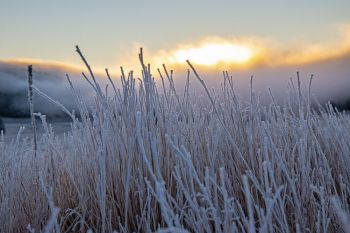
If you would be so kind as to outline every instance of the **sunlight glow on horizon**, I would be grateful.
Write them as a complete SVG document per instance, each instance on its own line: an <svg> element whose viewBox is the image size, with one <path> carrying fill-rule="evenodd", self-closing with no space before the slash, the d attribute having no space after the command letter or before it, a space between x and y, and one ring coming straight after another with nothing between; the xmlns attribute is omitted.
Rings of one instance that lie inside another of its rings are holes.
<svg viewBox="0 0 350 233"><path fill-rule="evenodd" d="M273 38L252 36L220 37L214 35L166 46L160 49L149 48L146 44L144 58L150 64L156 74L158 68L162 67L163 64L169 65L174 69L182 69L187 67L186 60L203 69L210 70L244 70L253 69L257 67L270 67L293 66L297 67L301 65L313 63L324 60L340 58L350 56L350 23L337 25L335 29L337 33L333 40L325 41L321 40L317 41L289 42L282 42ZM114 56L119 58L105 63L96 63L92 54L97 50L82 46L82 51L95 72L103 76L105 75L105 68L108 68L111 74L117 78L120 74L119 66L123 66L125 70L139 70L140 65L137 55L141 46L145 45L140 42L134 44L133 48L125 48L124 52ZM50 60L30 58L0 59L0 62L15 64L32 64L43 67L50 67L56 69L81 71L86 69L78 55L74 53L74 48L72 45L71 58L64 60Z"/></svg>
<svg viewBox="0 0 350 233"><path fill-rule="evenodd" d="M183 60L183 52L175 53L182 49L187 50L198 48L206 43L226 43L246 46L253 52L252 57L245 62L239 62L245 60L244 56L238 55L229 62L225 62L227 57L214 57L210 54L201 56L204 52L196 51L187 58L193 62L192 56L199 60L203 66L215 67L207 64L212 64L219 60L218 65L230 65L249 68L258 63L263 59L268 63L276 63L297 48L304 44L318 44L323 45L338 39L337 24L350 24L350 18L348 12L350 1L340 0L335 3L331 1L323 1L311 0L306 2L301 0L290 2L253 0L254 4L241 1L215 1L205 0L200 2L179 0L175 1L141 1L136 4L132 1L107 1L102 4L98 1L86 0L48 2L43 0L39 0L34 3L25 1L3 1L0 8L1 31L0 44L0 60L27 59L38 59L49 62L54 61L76 65L80 66L81 62L74 52L74 45L79 44L92 65L102 69L122 65L132 60L131 55L136 57L134 64L138 65L137 60L137 53L140 46L144 47L147 55L151 54L159 57L159 64L166 63L174 65L180 64L176 60ZM277 62L264 58L271 53L270 48L280 51L280 47L286 52L277 58L273 57ZM245 40L246 37L259 39L257 45ZM293 63L299 59L297 55L287 59L289 63ZM263 41L260 47L260 38L273 41L271 46ZM309 59L308 50L303 57L303 61ZM209 37L217 37L218 39L202 41ZM169 9L176 13L169 15ZM132 50L136 43L138 49ZM262 48L264 53L255 48ZM94 11L94 17L89 13ZM168 60L173 57L173 63ZM315 53L313 48L310 52Z"/></svg>
<svg viewBox="0 0 350 233"><path fill-rule="evenodd" d="M253 51L249 48L245 46L237 44L217 43L206 43L201 46L187 49L181 49L177 50L173 56L168 59L172 63L183 63L187 60L189 60L195 64L204 65L208 66L215 65L222 62L225 63L231 63L240 64L245 63L251 59L253 55Z"/></svg>

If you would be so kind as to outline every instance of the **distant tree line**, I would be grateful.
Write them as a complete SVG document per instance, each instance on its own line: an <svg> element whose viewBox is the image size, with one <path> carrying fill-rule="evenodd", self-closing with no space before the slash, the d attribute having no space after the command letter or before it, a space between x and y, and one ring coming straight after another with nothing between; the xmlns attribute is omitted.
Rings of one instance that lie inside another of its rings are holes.
<svg viewBox="0 0 350 233"><path fill-rule="evenodd" d="M350 98L347 98L346 100L339 102L332 102L332 105L340 111L349 111L350 109Z"/></svg>
<svg viewBox="0 0 350 233"><path fill-rule="evenodd" d="M21 92L17 93L10 93L12 94L6 93L0 93L0 116L6 117L19 118L26 118L30 116L29 111L29 109L27 97L25 92Z"/></svg>

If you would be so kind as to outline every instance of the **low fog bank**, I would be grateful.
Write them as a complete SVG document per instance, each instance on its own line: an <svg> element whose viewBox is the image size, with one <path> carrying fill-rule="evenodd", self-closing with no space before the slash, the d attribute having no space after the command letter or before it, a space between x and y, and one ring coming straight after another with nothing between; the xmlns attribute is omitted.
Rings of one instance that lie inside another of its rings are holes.
<svg viewBox="0 0 350 233"><path fill-rule="evenodd" d="M231 71L227 68L229 75L233 77L233 82L236 94L243 100L248 100L250 93L250 80L253 75L253 90L260 98L262 103L269 103L271 100L268 88L270 88L275 98L280 104L286 100L289 87L292 79L295 87L297 87L297 72L299 72L302 91L306 95L308 91L308 87L311 75L314 75L312 80L311 93L322 105L329 101L340 109L350 109L350 55L338 58L321 61L315 63L289 66L268 67L262 65L246 71ZM206 84L209 89L214 89L217 93L223 82L223 75L221 70L213 71L206 70L204 67L195 66L197 71ZM186 80L185 76L185 72L183 68L180 72L175 72L175 78L176 86L181 87ZM201 85L191 71L190 81L191 79L191 86L197 93L206 94L197 88Z"/></svg>
<svg viewBox="0 0 350 233"><path fill-rule="evenodd" d="M70 76L74 85L81 95L88 100L91 100L93 93L88 85L81 75L79 71L72 68L54 64L38 64L33 64L33 84L53 99L57 100L69 109L75 109L75 103L70 90L66 77L67 72ZM7 117L29 117L28 91L27 64L6 62L0 62L0 116ZM49 117L56 118L63 118L67 116L56 106L51 103L46 99L34 93L35 111L45 114Z"/></svg>
<svg viewBox="0 0 350 233"><path fill-rule="evenodd" d="M295 85L297 85L296 76L296 72L299 71L303 90L306 95L311 74L315 74L312 85L312 93L318 100L321 104L330 101L341 109L350 109L350 54L339 58L301 65L272 67L264 66L256 67L247 71L233 71L228 73L233 77L235 91L243 99L248 99L250 91L250 78L253 74L253 88L255 93L260 97L262 102L268 103L270 99L267 88L271 88L272 92L277 100L281 103L286 99L288 86L291 77ZM81 71L70 67L61 65L40 63L33 65L34 71L34 85L54 99L60 102L70 110L75 109L75 102L68 84L65 74L69 74L75 87L83 98L90 104L93 99L95 94L93 90L82 76ZM4 62L0 62L0 116L7 117L29 117L29 109L27 95L27 64L22 63ZM213 89L220 95L220 86L223 82L223 76L220 70L215 71L207 69L203 67L195 66L198 72L206 83L209 89ZM35 111L43 113L52 118L63 118L67 116L58 107L42 97L35 94ZM187 75L185 67L175 69L174 77L174 81L179 91L183 90ZM206 96L200 84L191 71L190 81L192 90L196 96ZM107 80L103 73L98 80L101 85L101 89L105 90ZM157 85L161 88L161 83L158 73L153 73L157 81ZM140 77L140 69L139 65L135 71L136 78ZM117 88L120 87L119 77L115 75ZM111 84L109 85L108 92L112 92Z"/></svg>

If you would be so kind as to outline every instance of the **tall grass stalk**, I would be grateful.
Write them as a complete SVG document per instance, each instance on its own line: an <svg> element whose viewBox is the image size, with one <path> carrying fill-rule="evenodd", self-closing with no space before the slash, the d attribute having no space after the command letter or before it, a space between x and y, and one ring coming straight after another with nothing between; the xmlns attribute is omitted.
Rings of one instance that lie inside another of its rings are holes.
<svg viewBox="0 0 350 233"><path fill-rule="evenodd" d="M36 124L36 120L34 114L34 109L33 90L33 72L32 65L29 65L28 68L28 97L30 113L32 127L33 137L33 143L34 157L36 157L37 151L37 134L36 129L37 131Z"/></svg>

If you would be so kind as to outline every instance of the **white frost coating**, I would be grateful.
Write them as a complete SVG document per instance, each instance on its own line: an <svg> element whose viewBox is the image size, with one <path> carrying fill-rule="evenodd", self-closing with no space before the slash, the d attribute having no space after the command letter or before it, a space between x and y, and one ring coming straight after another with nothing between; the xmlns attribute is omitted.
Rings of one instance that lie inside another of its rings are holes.
<svg viewBox="0 0 350 233"><path fill-rule="evenodd" d="M125 73L122 68L122 86L114 86L115 90L106 94L90 72L90 82L98 93L93 106L89 106L71 84L71 90L77 104L77 118L62 105L33 86L34 90L72 117L71 130L63 137L56 137L44 115L36 114L44 123L44 134L38 137L37 157L32 156L32 140L22 137L23 127L18 133L17 137L11 141L3 134L0 145L0 232L187 232L349 232L350 192L350 115L337 112L330 106L316 108L310 107L310 93L306 94L300 92L297 85L292 84L287 104L277 105L270 89L272 103L268 106L260 104L258 96L251 90L251 101L247 103L241 101L235 94L233 81L225 71L222 89L213 94L206 86L203 79L196 73L204 89L204 93L191 93L188 75L184 94L178 95L174 73L163 67L166 76L164 84L156 85L149 66L145 64L141 52L140 57L143 75L139 82L133 72Z"/></svg>

